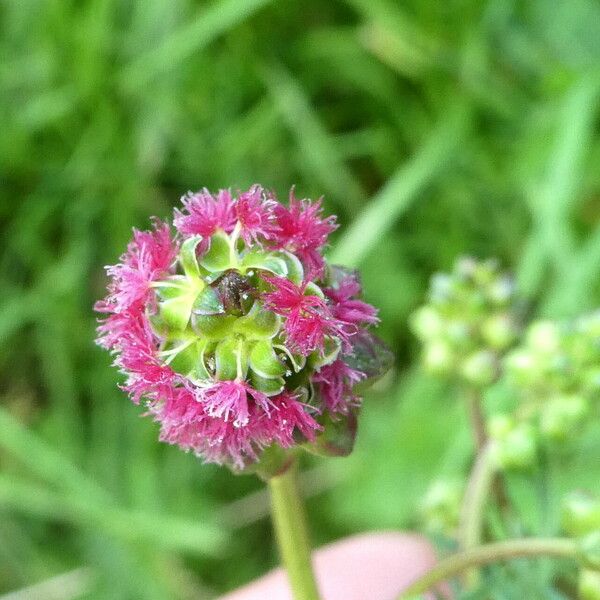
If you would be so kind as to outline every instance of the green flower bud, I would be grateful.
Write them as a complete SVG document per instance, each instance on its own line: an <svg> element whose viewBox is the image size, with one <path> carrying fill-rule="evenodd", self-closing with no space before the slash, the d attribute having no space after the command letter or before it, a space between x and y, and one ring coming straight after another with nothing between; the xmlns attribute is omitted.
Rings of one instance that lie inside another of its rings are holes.
<svg viewBox="0 0 600 600"><path fill-rule="evenodd" d="M580 553L580 557L586 568L596 571L600 571L600 530L597 530L583 538L580 542L579 553Z"/></svg>
<svg viewBox="0 0 600 600"><path fill-rule="evenodd" d="M502 436L498 438L494 437L496 441L494 448L494 454L498 465L505 469L525 470L530 468L535 464L537 457L537 440L534 427L527 423L518 423L511 429L502 431ZM489 431L492 435L493 430Z"/></svg>
<svg viewBox="0 0 600 600"><path fill-rule="evenodd" d="M583 379L583 383L585 388L589 389L592 394L597 394L600 389L600 367L590 367L586 372Z"/></svg>
<svg viewBox="0 0 600 600"><path fill-rule="evenodd" d="M596 312L580 317L577 322L577 327L583 334L589 338L596 338L600 337L600 311L596 311Z"/></svg>
<svg viewBox="0 0 600 600"><path fill-rule="evenodd" d="M465 350L472 346L472 331L469 325L465 320L454 319L448 321L445 326L445 337L452 344L455 353Z"/></svg>
<svg viewBox="0 0 600 600"><path fill-rule="evenodd" d="M429 294L429 298L434 305L436 304L443 305L449 302L454 293L454 283L452 279L449 275L442 273L438 273L432 276Z"/></svg>
<svg viewBox="0 0 600 600"><path fill-rule="evenodd" d="M553 440L563 442L570 438L580 426L587 412L588 404L585 398L580 395L573 394L555 397L543 408L540 421L540 426L542 434Z"/></svg>
<svg viewBox="0 0 600 600"><path fill-rule="evenodd" d="M426 494L421 507L421 512L426 528L433 533L442 533L448 535L453 535L459 523L460 505L464 491L464 483L457 480L437 480L429 489Z"/></svg>
<svg viewBox="0 0 600 600"><path fill-rule="evenodd" d="M585 424L587 415L597 402L600 385L600 313L579 318L569 323L556 323L549 321L542 321L532 324L527 333L525 343L508 356L505 365L520 396L523 414L527 414L532 422L537 422L541 436L553 442L563 442L574 437Z"/></svg>
<svg viewBox="0 0 600 600"><path fill-rule="evenodd" d="M516 338L517 330L514 322L510 315L506 313L501 313L487 318L483 323L481 329L481 333L484 340L495 350L503 350L510 346Z"/></svg>
<svg viewBox="0 0 600 600"><path fill-rule="evenodd" d="M438 311L429 306L421 306L412 316L410 322L411 329L420 340L425 341L431 340L441 335L443 331L443 321Z"/></svg>
<svg viewBox="0 0 600 600"><path fill-rule="evenodd" d="M473 385L482 387L491 384L496 378L498 374L498 368L496 358L493 352L484 350L474 353L467 357L463 363L461 368L461 372L466 381Z"/></svg>
<svg viewBox="0 0 600 600"><path fill-rule="evenodd" d="M474 258L468 256L464 256L458 258L453 268L453 272L460 278L465 281L473 279L477 276L478 268L479 266L477 262Z"/></svg>
<svg viewBox="0 0 600 600"><path fill-rule="evenodd" d="M521 384L527 384L536 378L539 365L533 353L527 349L523 348L519 348L508 355L505 362L506 367L512 379Z"/></svg>
<svg viewBox="0 0 600 600"><path fill-rule="evenodd" d="M493 304L497 306L506 306L513 299L515 292L515 286L513 281L510 277L503 276L489 283L486 289L486 294Z"/></svg>
<svg viewBox="0 0 600 600"><path fill-rule="evenodd" d="M444 375L450 373L453 367L453 354L450 345L442 340L436 340L429 343L424 347L422 360L424 366L427 371L435 375Z"/></svg>
<svg viewBox="0 0 600 600"><path fill-rule="evenodd" d="M585 569L580 572L578 586L578 596L579 600L600 600L600 572L592 570Z"/></svg>
<svg viewBox="0 0 600 600"><path fill-rule="evenodd" d="M441 375L451 376L470 384L487 385L493 382L499 374L500 354L511 344L518 334L516 320L511 313L510 303L514 297L514 287L511 279L501 274L496 260L480 261L464 256L457 261L451 273L437 273L432 277L428 297L428 303L416 311L411 320L411 327L418 337L432 347L424 349L423 356L426 368L431 372Z"/></svg>
<svg viewBox="0 0 600 600"><path fill-rule="evenodd" d="M558 326L554 322L548 321L539 321L529 327L526 340L529 347L536 351L544 353L552 353L557 351L560 346L560 334Z"/></svg>
<svg viewBox="0 0 600 600"><path fill-rule="evenodd" d="M561 520L563 529L571 536L576 537L580 537L600 529L600 499L584 492L579 491L571 493L564 499L562 509Z"/></svg>
<svg viewBox="0 0 600 600"><path fill-rule="evenodd" d="M503 441L515 427L516 425L514 418L506 414L496 414L491 417L488 424L488 428L490 436L493 440Z"/></svg>

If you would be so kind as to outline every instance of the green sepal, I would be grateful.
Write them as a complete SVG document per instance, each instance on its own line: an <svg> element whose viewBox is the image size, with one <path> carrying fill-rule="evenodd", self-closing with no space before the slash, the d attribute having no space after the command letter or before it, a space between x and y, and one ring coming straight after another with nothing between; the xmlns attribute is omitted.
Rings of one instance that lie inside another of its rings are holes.
<svg viewBox="0 0 600 600"><path fill-rule="evenodd" d="M274 254L284 260L287 267L287 273L286 277L298 286L304 281L304 270L301 262L295 255L287 251L283 250Z"/></svg>
<svg viewBox="0 0 600 600"><path fill-rule="evenodd" d="M248 474L255 474L264 481L268 481L270 478L281 475L289 468L293 465L295 458L295 453L293 450L281 448L278 444L274 444L262 450L259 460L244 467L244 469L233 472Z"/></svg>
<svg viewBox="0 0 600 600"><path fill-rule="evenodd" d="M248 369L248 356L245 343L241 339L230 337L218 343L215 350L215 375L218 380L233 380L237 378L245 379Z"/></svg>
<svg viewBox="0 0 600 600"><path fill-rule="evenodd" d="M309 364L315 369L319 369L332 363L337 359L341 348L341 343L335 338L329 337L325 337L322 351L316 351L309 355L308 360Z"/></svg>
<svg viewBox="0 0 600 600"><path fill-rule="evenodd" d="M235 324L235 331L243 335L249 340L270 339L274 337L279 331L281 324L281 317L271 311L265 310L259 302L255 302L247 315L240 317Z"/></svg>
<svg viewBox="0 0 600 600"><path fill-rule="evenodd" d="M254 388L268 396L274 396L282 392L286 383L282 377L272 378L266 378L262 377L253 371L250 371L250 382Z"/></svg>
<svg viewBox="0 0 600 600"><path fill-rule="evenodd" d="M208 286L199 294L195 301L192 309L195 314L202 315L217 315L225 313L225 308L216 290L212 287Z"/></svg>
<svg viewBox="0 0 600 600"><path fill-rule="evenodd" d="M146 311L147 318L155 335L160 338L164 338L168 337L169 333L169 327L161 317L159 313L154 314L150 314L149 311Z"/></svg>
<svg viewBox="0 0 600 600"><path fill-rule="evenodd" d="M168 363L173 370L195 381L202 381L211 378L206 366L205 355L207 351L207 347L210 343L206 340L199 340L186 347L175 355Z"/></svg>
<svg viewBox="0 0 600 600"><path fill-rule="evenodd" d="M206 269L211 272L219 272L230 268L234 268L237 266L231 263L231 242L228 235L221 231L217 231L210 239L210 246L208 250L200 260L200 264Z"/></svg>
<svg viewBox="0 0 600 600"><path fill-rule="evenodd" d="M304 444L303 448L312 453L321 456L334 456L341 457L349 455L353 450L355 442L357 430L357 420L355 412L351 412L347 415L336 415L335 420L327 413L317 419L323 428L322 433L318 434L314 442Z"/></svg>
<svg viewBox="0 0 600 600"><path fill-rule="evenodd" d="M286 372L286 367L278 357L269 341L265 340L258 340L252 347L249 358L250 368L258 375L264 378L274 378L283 376Z"/></svg>
<svg viewBox="0 0 600 600"><path fill-rule="evenodd" d="M188 292L190 288L190 281L183 275L173 275L164 280L151 284L155 291L157 297L160 301L164 301L176 298Z"/></svg>
<svg viewBox="0 0 600 600"><path fill-rule="evenodd" d="M272 253L267 253L257 250L253 250L244 255L240 263L241 267L246 270L254 268L259 269L266 270L279 276L285 277L288 273L287 264L285 260L276 256Z"/></svg>
<svg viewBox="0 0 600 600"><path fill-rule="evenodd" d="M183 277L178 279L179 284L162 286L157 288L157 295L160 299L159 304L159 311L161 320L170 328L180 331L183 331L187 326L189 322L193 305L199 292L204 284L200 279L196 280L191 280Z"/></svg>
<svg viewBox="0 0 600 600"><path fill-rule="evenodd" d="M192 327L198 334L214 340L219 340L231 335L237 317L232 315L199 315L193 314L192 319Z"/></svg>
<svg viewBox="0 0 600 600"><path fill-rule="evenodd" d="M295 372L301 371L305 366L307 360L305 356L291 352L285 345L281 344L274 344L273 347L274 348L283 352L284 352L290 361Z"/></svg>
<svg viewBox="0 0 600 600"><path fill-rule="evenodd" d="M305 288L304 295L311 296L316 296L323 300L325 299L325 295L319 286L312 282L308 282Z"/></svg>
<svg viewBox="0 0 600 600"><path fill-rule="evenodd" d="M202 236L194 236L187 239L182 243L179 254L179 261L187 277L192 277L199 278L201 274L197 259L196 252L197 246L203 240Z"/></svg>

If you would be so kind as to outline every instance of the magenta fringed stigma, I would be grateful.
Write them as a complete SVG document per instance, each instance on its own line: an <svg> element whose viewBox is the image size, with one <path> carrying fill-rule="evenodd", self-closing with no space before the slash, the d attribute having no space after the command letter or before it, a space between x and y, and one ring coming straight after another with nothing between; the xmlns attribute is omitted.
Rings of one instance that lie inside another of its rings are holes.
<svg viewBox="0 0 600 600"><path fill-rule="evenodd" d="M160 425L160 439L195 453L208 462L226 464L239 471L260 460L267 449L301 446L314 450L348 453L354 436L343 435L345 448L333 447L330 428L353 430L361 400L356 386L385 372L390 362L390 352L367 329L378 322L376 309L359 299L361 289L357 273L325 263L322 253L329 235L336 227L335 217L323 217L320 201L298 200L291 194L288 208L278 202L273 194L254 184L248 191L235 196L227 189L214 195L206 190L185 196L174 216L175 234L166 222L155 221L152 231L134 231L133 238L119 264L106 268L110 279L107 297L96 304L96 310L106 315L99 327L98 343L116 355L115 363L127 377L124 387L136 404L143 399L150 413Z"/></svg>

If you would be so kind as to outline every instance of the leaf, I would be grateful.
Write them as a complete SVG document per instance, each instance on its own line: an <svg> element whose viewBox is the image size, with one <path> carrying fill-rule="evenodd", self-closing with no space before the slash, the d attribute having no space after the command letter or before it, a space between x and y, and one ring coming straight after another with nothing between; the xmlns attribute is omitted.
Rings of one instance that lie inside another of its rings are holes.
<svg viewBox="0 0 600 600"><path fill-rule="evenodd" d="M353 350L352 354L344 355L344 361L352 368L364 374L367 380L372 382L387 373L394 363L394 355L390 348L380 338L369 332L365 331L361 331L351 338Z"/></svg>
<svg viewBox="0 0 600 600"><path fill-rule="evenodd" d="M359 275L357 270L338 265L329 265L327 271L327 287L337 289L343 280L349 278L360 280Z"/></svg>
<svg viewBox="0 0 600 600"><path fill-rule="evenodd" d="M336 456L341 457L349 455L352 451L355 443L357 428L357 418L353 411L346 415L338 416L334 419L327 413L318 419L323 427L323 432L319 434L314 443L308 443L303 446L312 453L322 456Z"/></svg>

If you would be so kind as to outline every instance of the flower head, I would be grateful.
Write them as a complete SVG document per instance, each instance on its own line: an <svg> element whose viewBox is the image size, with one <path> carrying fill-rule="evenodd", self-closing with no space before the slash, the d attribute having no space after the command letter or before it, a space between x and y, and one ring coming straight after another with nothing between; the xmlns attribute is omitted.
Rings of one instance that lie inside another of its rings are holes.
<svg viewBox="0 0 600 600"><path fill-rule="evenodd" d="M175 235L166 223L155 222L153 231L134 231L134 237L120 263L106 269L111 279L107 297L95 306L105 316L98 327L98 343L115 354L115 363L127 377L123 387L135 403L146 402L148 413L160 424L160 439L194 452L209 462L224 463L239 469L260 458L265 449L274 445L284 448L315 442L329 417L342 418L355 412L361 402L353 386L366 376L354 364L366 345L376 347L365 328L377 321L375 309L358 298L361 291L356 275L336 267L328 267L321 253L336 220L321 217L321 204L291 197L289 207L281 206L273 195L257 185L236 196L226 189L212 195L208 190L185 196L174 216Z"/></svg>

